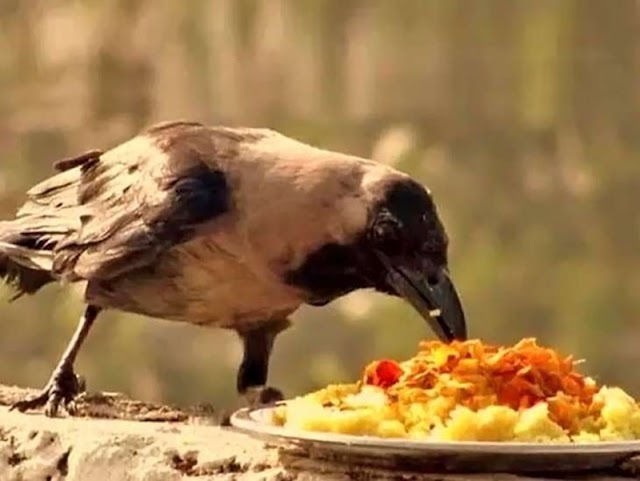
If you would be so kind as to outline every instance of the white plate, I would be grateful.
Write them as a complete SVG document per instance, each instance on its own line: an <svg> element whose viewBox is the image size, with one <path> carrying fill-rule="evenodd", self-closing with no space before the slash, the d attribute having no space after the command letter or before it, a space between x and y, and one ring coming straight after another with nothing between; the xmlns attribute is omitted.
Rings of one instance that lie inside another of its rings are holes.
<svg viewBox="0 0 640 481"><path fill-rule="evenodd" d="M640 441L584 443L552 443L548 444L512 442L438 442L348 435L285 429L272 423L273 406L254 410L242 409L232 415L231 424L238 429L259 438L283 446L294 446L304 449L310 456L390 467L409 469L428 469L432 471L457 471L529 473L592 471L612 469L634 456L640 454Z"/></svg>

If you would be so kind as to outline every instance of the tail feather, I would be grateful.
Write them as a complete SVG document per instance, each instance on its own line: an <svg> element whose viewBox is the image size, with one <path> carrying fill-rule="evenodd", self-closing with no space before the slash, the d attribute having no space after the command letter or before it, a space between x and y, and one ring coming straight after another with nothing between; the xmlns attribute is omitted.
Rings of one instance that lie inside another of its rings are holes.
<svg viewBox="0 0 640 481"><path fill-rule="evenodd" d="M2 222L0 225L0 279L13 288L17 292L10 300L14 300L25 294L33 294L45 285L55 280L50 272L52 263L52 252L43 250L31 249L19 246L5 241L1 239L6 238L3 234L2 229Z"/></svg>
<svg viewBox="0 0 640 481"><path fill-rule="evenodd" d="M15 295L11 298L12 301L26 294L34 294L45 285L54 281L50 273L45 271L29 269L15 262L9 257L0 253L0 279L10 286L16 291Z"/></svg>
<svg viewBox="0 0 640 481"><path fill-rule="evenodd" d="M0 221L0 280L13 287L17 292L14 299L25 294L33 294L45 285L57 279L51 274L53 262L53 251L59 242L79 227L79 222L82 212L78 204L78 185L81 178L83 167L97 161L103 152L91 151L79 156L57 162L56 167L59 173L44 180L30 189L27 194L28 199L18 211L15 219L8 221Z"/></svg>
<svg viewBox="0 0 640 481"><path fill-rule="evenodd" d="M15 263L27 269L38 270L51 271L53 260L52 252L45 250L39 250L27 248L7 243L0 241L0 253L1 253L7 256Z"/></svg>

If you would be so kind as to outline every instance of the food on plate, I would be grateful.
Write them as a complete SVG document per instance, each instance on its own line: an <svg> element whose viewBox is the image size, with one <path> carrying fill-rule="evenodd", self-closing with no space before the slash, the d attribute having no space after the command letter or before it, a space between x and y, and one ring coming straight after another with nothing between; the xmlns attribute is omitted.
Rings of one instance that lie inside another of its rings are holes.
<svg viewBox="0 0 640 481"><path fill-rule="evenodd" d="M290 400L276 409L273 418L276 424L292 429L359 435L439 441L570 442L592 442L640 439L640 410L637 402L620 387L598 386L594 380L579 373L576 369L579 362L550 348L541 346L532 338L526 338L512 346L495 346L477 340L455 341L449 344L438 341L421 342L417 355L403 362L385 359L373 362L366 367L360 381L352 384L331 385L313 393Z"/></svg>

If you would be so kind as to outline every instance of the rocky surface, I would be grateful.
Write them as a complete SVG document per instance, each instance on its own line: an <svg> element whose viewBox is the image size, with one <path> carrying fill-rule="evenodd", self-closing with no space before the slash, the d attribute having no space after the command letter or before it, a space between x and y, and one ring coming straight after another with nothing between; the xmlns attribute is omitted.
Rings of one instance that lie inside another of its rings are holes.
<svg viewBox="0 0 640 481"><path fill-rule="evenodd" d="M353 479L360 481L379 479L416 481L429 480L531 480L509 474L451 475L404 472L363 467L349 462L331 462L310 459L301 452L291 449L278 449L233 430L215 425L215 416L206 408L183 410L133 401L120 395L88 395L78 403L76 416L50 419L36 413L26 414L8 411L6 405L34 391L0 386L0 481L108 481L258 480L271 481L304 480L323 480L339 481ZM591 479L617 480L633 475L633 469L615 474L592 476Z"/></svg>

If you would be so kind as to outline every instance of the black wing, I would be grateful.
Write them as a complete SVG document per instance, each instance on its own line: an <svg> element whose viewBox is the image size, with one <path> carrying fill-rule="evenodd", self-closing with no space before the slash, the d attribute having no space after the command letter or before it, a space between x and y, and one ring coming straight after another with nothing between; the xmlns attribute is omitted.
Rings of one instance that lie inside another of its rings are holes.
<svg viewBox="0 0 640 481"><path fill-rule="evenodd" d="M136 138L131 143L102 156L99 161L82 167L80 187L78 193L82 210L80 217L81 227L77 232L56 246L53 267L55 275L72 279L107 279L116 277L126 272L152 263L164 251L193 237L198 228L228 211L230 204L228 186L223 172L211 166L209 159L214 153L206 149L207 130L194 124L173 124L170 128Z"/></svg>
<svg viewBox="0 0 640 481"><path fill-rule="evenodd" d="M0 275L20 286L20 268L25 281L23 292L33 292L39 288L27 284L40 266L44 272L34 280L45 284L47 274L73 281L110 279L152 263L162 252L193 237L199 229L230 209L230 192L224 173L215 167L215 150L207 129L199 124L179 122L157 126L106 153L96 153L64 161L61 173L39 184L29 192L29 200L20 210L16 219L5 224L5 232L12 232L0 238L0 259L12 259L12 270L4 272L0 261ZM2 252L2 241L7 241L6 252ZM29 256L38 261L35 265L30 261Z"/></svg>

